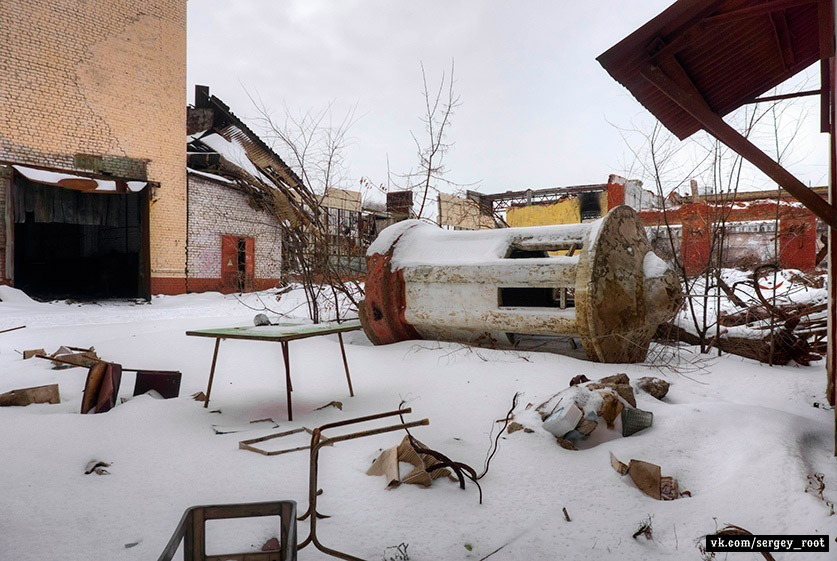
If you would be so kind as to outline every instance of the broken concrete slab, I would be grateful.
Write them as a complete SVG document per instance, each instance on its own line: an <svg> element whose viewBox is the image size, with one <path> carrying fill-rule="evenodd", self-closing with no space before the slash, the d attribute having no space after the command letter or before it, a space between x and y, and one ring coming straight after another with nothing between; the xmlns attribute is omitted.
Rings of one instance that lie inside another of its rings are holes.
<svg viewBox="0 0 837 561"><path fill-rule="evenodd" d="M669 382L655 377L643 377L637 380L637 387L641 390L651 395L661 401L668 393L670 386Z"/></svg>
<svg viewBox="0 0 837 561"><path fill-rule="evenodd" d="M31 404L40 403L59 404L60 400L59 392L57 384L44 385L13 390L0 395L0 406L26 406Z"/></svg>

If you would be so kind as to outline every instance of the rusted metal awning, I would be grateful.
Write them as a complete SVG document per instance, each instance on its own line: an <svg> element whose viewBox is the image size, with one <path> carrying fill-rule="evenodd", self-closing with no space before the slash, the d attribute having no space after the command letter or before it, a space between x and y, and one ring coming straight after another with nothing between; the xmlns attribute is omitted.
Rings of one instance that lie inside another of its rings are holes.
<svg viewBox="0 0 837 561"><path fill-rule="evenodd" d="M832 228L837 227L837 213L831 205L723 120L723 116L744 105L816 62L822 59L823 132L830 128L829 88L831 71L827 62L834 52L833 12L832 0L680 0L600 56L598 60L610 75L626 87L664 126L683 140L702 128L740 154L795 197Z"/></svg>
<svg viewBox="0 0 837 561"><path fill-rule="evenodd" d="M105 179L54 170L49 170L19 165L12 165L13 169L32 182L79 191L102 193L112 193L139 192L149 184L145 181L127 181L111 179Z"/></svg>

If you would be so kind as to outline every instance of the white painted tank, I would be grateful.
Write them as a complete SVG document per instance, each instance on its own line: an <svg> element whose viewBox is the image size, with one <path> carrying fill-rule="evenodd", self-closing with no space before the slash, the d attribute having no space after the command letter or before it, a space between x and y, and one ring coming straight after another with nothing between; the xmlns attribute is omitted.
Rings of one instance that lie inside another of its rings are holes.
<svg viewBox="0 0 837 561"><path fill-rule="evenodd" d="M606 362L635 362L643 360L656 327L671 317L681 302L680 287L672 270L652 252L642 222L630 207L622 206L611 210L603 219L583 224L473 231L447 231L418 220L402 221L384 230L367 252L366 297L359 310L366 334L378 345L409 339L435 339L506 348L518 346L526 336L547 337L566 336L579 337L589 359Z"/></svg>

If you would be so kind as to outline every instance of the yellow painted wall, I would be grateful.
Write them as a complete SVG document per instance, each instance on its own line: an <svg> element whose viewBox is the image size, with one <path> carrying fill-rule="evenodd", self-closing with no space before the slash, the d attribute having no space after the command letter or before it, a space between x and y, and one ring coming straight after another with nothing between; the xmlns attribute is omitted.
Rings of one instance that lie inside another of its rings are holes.
<svg viewBox="0 0 837 561"><path fill-rule="evenodd" d="M510 207L506 215L506 221L510 227L520 227L550 225L571 224L580 223L580 200L576 197L572 197L550 204L544 205L540 204L522 207ZM607 191L599 194L600 205L603 216L607 211Z"/></svg>
<svg viewBox="0 0 837 561"><path fill-rule="evenodd" d="M510 227L520 227L580 223L580 213L579 202L577 198L571 198L548 205L536 205L521 207L512 207L507 210L506 221Z"/></svg>

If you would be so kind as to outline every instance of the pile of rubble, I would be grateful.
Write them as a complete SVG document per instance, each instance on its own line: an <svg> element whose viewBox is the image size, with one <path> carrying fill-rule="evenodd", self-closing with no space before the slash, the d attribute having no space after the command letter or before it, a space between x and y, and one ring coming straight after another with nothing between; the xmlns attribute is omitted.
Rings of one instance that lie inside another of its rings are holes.
<svg viewBox="0 0 837 561"><path fill-rule="evenodd" d="M584 375L573 378L569 388L555 394L535 408L542 420L542 428L555 436L558 443L566 449L576 450L592 437L594 442L608 440L619 435L629 436L650 427L653 422L653 413L638 408L633 387L628 375L621 373L592 382ZM659 378L645 377L636 381L636 388L662 400L669 390L669 383ZM534 429L520 425L509 427L511 432L522 429L529 433Z"/></svg>

